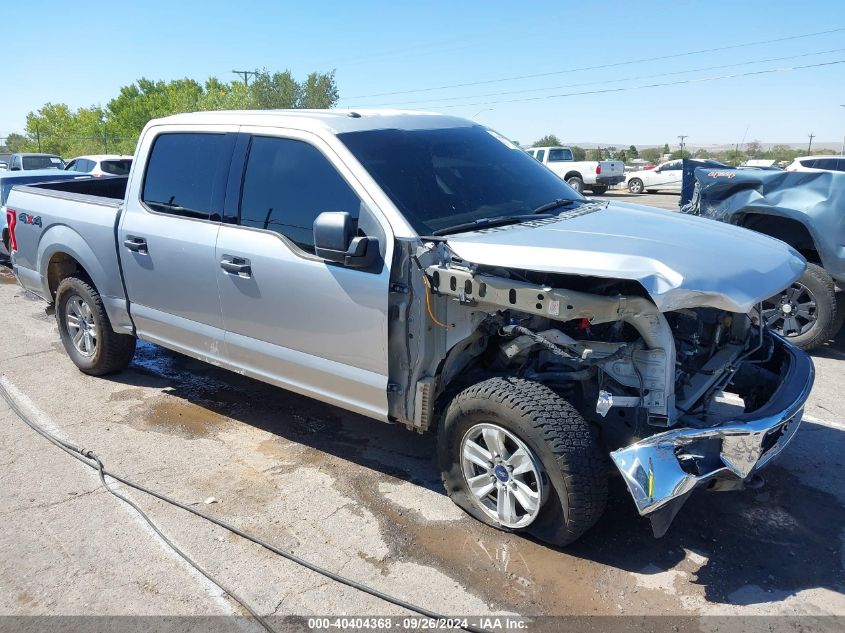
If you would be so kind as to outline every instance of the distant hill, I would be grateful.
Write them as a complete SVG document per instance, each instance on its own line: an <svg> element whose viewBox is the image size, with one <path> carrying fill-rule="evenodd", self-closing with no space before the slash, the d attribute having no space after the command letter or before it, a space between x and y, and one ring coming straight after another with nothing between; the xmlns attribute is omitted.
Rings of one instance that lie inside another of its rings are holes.
<svg viewBox="0 0 845 633"><path fill-rule="evenodd" d="M715 152L728 150L736 148L736 143L720 144L708 144L686 143L686 147L689 151L694 152L699 149ZM632 143L605 143L583 142L567 142L568 146L578 146L587 149L613 147L620 149L629 147ZM842 147L842 140L824 142L813 140L812 151L824 149L832 150L839 152ZM794 143L784 142L769 143L760 141L760 148L765 151L776 145L785 145L795 149L807 149L808 141ZM635 144L638 149L653 147L663 148L664 143L658 144ZM669 144L671 150L678 150L678 142ZM745 144L740 144L740 149L744 149Z"/></svg>

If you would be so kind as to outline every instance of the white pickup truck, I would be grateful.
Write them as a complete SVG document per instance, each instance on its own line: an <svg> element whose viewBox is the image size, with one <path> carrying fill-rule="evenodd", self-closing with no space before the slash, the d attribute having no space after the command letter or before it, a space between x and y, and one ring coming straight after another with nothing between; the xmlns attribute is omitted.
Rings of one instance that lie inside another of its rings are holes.
<svg viewBox="0 0 845 633"><path fill-rule="evenodd" d="M120 370L130 363L139 338L352 411L421 432L436 429L441 473L447 494L473 517L502 530L524 532L556 546L570 543L596 523L608 500L608 469L615 468L627 485L638 510L661 536L694 488L736 489L775 457L795 433L814 378L810 357L747 316L748 311L800 278L806 261L785 243L729 224L619 202L587 200L500 135L468 120L416 112L331 110L191 113L150 122L143 131L128 178L88 178L13 188L6 205L15 274L24 288L53 304L60 336L70 358L84 372L97 375ZM722 391L737 394L745 407L721 415L711 406Z"/></svg>
<svg viewBox="0 0 845 633"><path fill-rule="evenodd" d="M592 161L575 161L572 150L566 147L534 147L527 150L528 154L557 174L579 193L588 188L596 195L603 195L607 190L609 186L624 182L624 162L612 160Z"/></svg>

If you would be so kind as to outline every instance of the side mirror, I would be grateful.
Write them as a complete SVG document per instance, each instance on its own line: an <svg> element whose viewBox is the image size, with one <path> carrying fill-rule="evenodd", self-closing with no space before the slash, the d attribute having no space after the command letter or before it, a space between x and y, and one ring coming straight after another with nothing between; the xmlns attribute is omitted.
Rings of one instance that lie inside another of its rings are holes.
<svg viewBox="0 0 845 633"><path fill-rule="evenodd" d="M348 267L363 268L370 266L377 258L379 251L378 239L374 237L356 236L357 228L357 223L348 212L322 212L315 220L313 227L313 233L316 255L328 261L339 263Z"/></svg>

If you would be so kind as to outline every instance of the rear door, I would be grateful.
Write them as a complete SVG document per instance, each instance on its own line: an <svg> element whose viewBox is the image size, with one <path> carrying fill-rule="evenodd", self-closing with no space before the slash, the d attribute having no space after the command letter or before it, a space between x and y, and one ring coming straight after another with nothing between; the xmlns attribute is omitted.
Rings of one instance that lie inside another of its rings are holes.
<svg viewBox="0 0 845 633"><path fill-rule="evenodd" d="M682 161L676 160L665 163L660 169L660 171L654 170L652 188L662 191L681 192L683 170L682 169Z"/></svg>
<svg viewBox="0 0 845 633"><path fill-rule="evenodd" d="M139 156L149 156L146 166L133 171L128 190L126 205L118 232L118 247L132 317L139 336L196 357L212 361L222 358L223 333L217 282L219 268L215 258L215 247L221 219L228 172L236 137L237 127L208 126L182 131L177 129L151 128L143 138Z"/></svg>
<svg viewBox="0 0 845 633"><path fill-rule="evenodd" d="M228 360L251 375L289 389L384 420L387 408L387 311L390 255L393 243L388 224L374 211L375 205L352 172L323 140L303 132L243 128L248 144L243 174L233 172L232 181L243 184L241 196L227 196L227 213L233 213L233 224L226 220L219 230L215 267L219 286ZM358 233L378 237L382 256L372 269L354 269L325 261L314 254L313 222L323 211L346 211L358 220Z"/></svg>

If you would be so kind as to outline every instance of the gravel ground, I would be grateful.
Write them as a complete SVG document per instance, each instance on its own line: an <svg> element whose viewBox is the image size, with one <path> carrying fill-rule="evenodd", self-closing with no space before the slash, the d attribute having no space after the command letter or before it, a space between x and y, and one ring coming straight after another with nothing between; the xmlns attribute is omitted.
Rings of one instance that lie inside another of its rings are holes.
<svg viewBox="0 0 845 633"><path fill-rule="evenodd" d="M618 483L612 490L610 507L596 529L564 551L492 530L467 517L444 496L433 460L434 439L366 419L142 343L131 368L117 375L100 379L80 374L62 350L53 317L46 316L43 304L26 296L5 270L0 278L0 331L0 380L22 406L46 426L100 455L109 468L206 510L324 566L448 615L671 615L692 619L694 630L711 629L701 615L845 615L845 482L845 407L839 397L845 378L845 335L814 356L819 376L800 433L778 461L767 470L764 488L731 493L696 493L664 538L655 540ZM0 400L0 492L3 529L0 533L0 615L226 615L242 613L239 607L164 546L130 509L102 490L95 475L32 432ZM218 528L131 490L129 494L201 565L235 587L260 613L304 617L320 614L405 615L405 611L304 570ZM822 619L815 627L841 631L842 619Z"/></svg>

